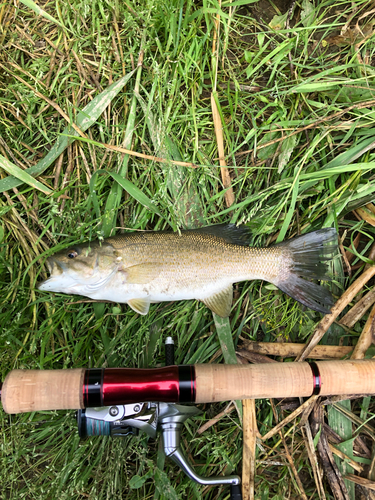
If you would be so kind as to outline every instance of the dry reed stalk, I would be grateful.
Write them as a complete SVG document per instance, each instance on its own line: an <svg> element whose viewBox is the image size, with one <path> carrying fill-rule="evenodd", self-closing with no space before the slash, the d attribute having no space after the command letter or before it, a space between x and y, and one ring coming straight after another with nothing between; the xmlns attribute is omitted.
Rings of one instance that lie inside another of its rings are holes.
<svg viewBox="0 0 375 500"><path fill-rule="evenodd" d="M368 293L350 309L348 313L339 321L339 323L351 329L362 317L367 311L375 302L375 288L374 288Z"/></svg>
<svg viewBox="0 0 375 500"><path fill-rule="evenodd" d="M361 275L346 291L331 309L331 313L324 316L324 317L317 326L301 354L297 355L296 361L303 361L308 358L311 352L321 339L330 326L331 326L338 316L343 310L353 299L371 277L375 275L375 266L372 266Z"/></svg>
<svg viewBox="0 0 375 500"><path fill-rule="evenodd" d="M353 474L348 474L343 478L349 480L365 488L375 491L375 482L362 477L356 476Z"/></svg>
<svg viewBox="0 0 375 500"><path fill-rule="evenodd" d="M223 134L222 123L215 99L214 93L211 93L211 105L215 131L218 149L220 168L221 166L221 176L224 188L226 190L225 194L225 198L227 209L233 204L235 200L229 172L226 162L225 158L224 147Z"/></svg>
<svg viewBox="0 0 375 500"><path fill-rule="evenodd" d="M256 416L255 399L247 399L243 401L243 453L242 476L242 494L243 500L253 499L255 494L255 490L254 483L255 485L256 455L256 439L258 432L256 420Z"/></svg>
<svg viewBox="0 0 375 500"><path fill-rule="evenodd" d="M370 313L366 323L361 334L352 354L351 359L363 359L367 350L371 345L373 343L375 331L375 304Z"/></svg>
<svg viewBox="0 0 375 500"><path fill-rule="evenodd" d="M294 357L299 355L302 351L305 345L305 344L282 342L284 343L274 342L276 343L268 342L248 342L242 345L242 349L239 353L241 356L245 350L256 353L260 355L284 357ZM309 358L316 359L331 359L338 358L340 359L350 354L353 350L353 346L334 346L318 345L310 353ZM375 301L375 291L374 293L374 303Z"/></svg>
<svg viewBox="0 0 375 500"><path fill-rule="evenodd" d="M262 438L263 441L269 439L279 432L286 425L287 425L300 415L302 413L307 410L311 410L313 407L316 401L319 396L313 395L293 412L280 422L272 429L266 434Z"/></svg>
<svg viewBox="0 0 375 500"><path fill-rule="evenodd" d="M290 468L296 482L300 491L300 495L303 500L308 500L301 481L296 468L295 463L291 454L284 435L281 429L278 431L284 447L286 457L289 463ZM278 422L278 418L275 406L273 400L270 400L276 423Z"/></svg>
<svg viewBox="0 0 375 500"><path fill-rule="evenodd" d="M200 435L213 425L215 425L223 416L227 415L232 412L235 408L235 407L231 401L230 404L221 412L207 422L198 429L197 434Z"/></svg>
<svg viewBox="0 0 375 500"><path fill-rule="evenodd" d="M193 168L197 168L197 165L188 162L176 161L170 159L162 158L152 155L148 155L141 153L136 152L125 148L104 143L98 143L94 143L99 146L109 150L114 151L136 157L153 161L162 163L166 163L181 166L189 167Z"/></svg>

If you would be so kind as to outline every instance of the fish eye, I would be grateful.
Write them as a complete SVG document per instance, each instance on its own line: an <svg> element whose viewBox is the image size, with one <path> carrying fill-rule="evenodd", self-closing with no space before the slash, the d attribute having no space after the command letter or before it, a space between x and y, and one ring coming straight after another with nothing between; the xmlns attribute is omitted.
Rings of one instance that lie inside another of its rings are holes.
<svg viewBox="0 0 375 500"><path fill-rule="evenodd" d="M79 254L74 250L73 250L69 252L67 256L68 256L68 258L72 259L76 257Z"/></svg>

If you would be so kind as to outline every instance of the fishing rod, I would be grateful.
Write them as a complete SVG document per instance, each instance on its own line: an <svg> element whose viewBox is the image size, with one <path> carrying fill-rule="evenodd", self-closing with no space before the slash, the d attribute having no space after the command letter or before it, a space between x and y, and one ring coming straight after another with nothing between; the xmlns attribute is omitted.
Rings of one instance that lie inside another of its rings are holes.
<svg viewBox="0 0 375 500"><path fill-rule="evenodd" d="M194 406L187 406L180 403L208 403L242 399L308 397L314 394L323 396L369 394L375 393L375 359L357 360L241 365L202 364L192 365L174 365L173 342L169 336L166 343L166 360L171 363L164 367L144 369L132 368L116 368L45 370L12 370L6 377L2 386L1 399L4 411L11 414L47 410L76 409L80 437L99 435L123 436L137 433L140 429L153 438L160 430L165 454L181 467L191 479L201 484L210 485L226 484L231 486L231 500L241 500L239 476L202 477L198 475L189 463L180 445L180 436L184 421L201 412Z"/></svg>

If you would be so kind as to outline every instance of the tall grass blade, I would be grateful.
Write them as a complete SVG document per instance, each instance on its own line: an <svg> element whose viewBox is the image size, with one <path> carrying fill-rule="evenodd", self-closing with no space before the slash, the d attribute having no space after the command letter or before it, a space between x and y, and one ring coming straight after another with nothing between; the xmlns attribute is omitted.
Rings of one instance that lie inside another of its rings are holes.
<svg viewBox="0 0 375 500"><path fill-rule="evenodd" d="M122 192L121 185L117 181L112 187L107 199L103 217L102 230L104 237L110 236L116 224L117 214L117 210L121 200ZM125 137L122 145L126 150L131 148L136 117L136 108L137 100L136 95L139 91L139 87L142 73L142 66L140 63L138 66L135 86L128 117L128 120L125 132ZM125 179L127 175L129 156L130 155L126 154L120 167L118 174ZM143 59L143 52L141 52L140 59Z"/></svg>
<svg viewBox="0 0 375 500"><path fill-rule="evenodd" d="M121 90L134 73L135 69L110 86L93 99L83 110L78 113L76 123L82 131L87 130L99 117ZM77 132L72 128L68 126L64 130L48 154L34 166L24 171L31 176L35 177L43 173L60 155L74 140L73 138L64 136L64 134L79 137ZM0 180L0 193L8 190L21 185L24 182L13 176Z"/></svg>
<svg viewBox="0 0 375 500"><path fill-rule="evenodd" d="M97 170L93 175L90 182L90 192L94 207L98 218L101 216L100 211L99 205L96 193L95 188L96 177L100 174L106 174L113 178L116 182L136 200L141 204L146 207L149 211L161 217L163 217L151 199L146 196L143 192L130 181L124 178L120 175L116 173L103 170Z"/></svg>
<svg viewBox="0 0 375 500"><path fill-rule="evenodd" d="M352 427L352 421L329 404L327 411L328 415L328 422L333 431L337 433L341 437L344 442L340 444L336 445L341 451L353 459L355 459L353 452ZM337 465L343 476L354 473L354 469L345 461L335 455L333 456ZM355 484L349 480L343 479L349 495L350 500L355 500ZM344 407L351 411L351 401L349 400L339 402Z"/></svg>
<svg viewBox="0 0 375 500"><path fill-rule="evenodd" d="M227 364L237 364L237 360L233 340L229 319L227 318L222 318L217 315L213 312L214 321L223 355L224 359Z"/></svg>
<svg viewBox="0 0 375 500"><path fill-rule="evenodd" d="M57 20L40 7L32 0L20 0L25 6L33 10L36 14L41 16L50 21L53 22L61 27L65 29L65 26L64 26Z"/></svg>
<svg viewBox="0 0 375 500"><path fill-rule="evenodd" d="M23 170L7 159L0 154L0 167L9 174L18 179L23 183L27 184L32 187L46 194L52 194L52 190L48 188L35 179L26 172L28 171Z"/></svg>
<svg viewBox="0 0 375 500"><path fill-rule="evenodd" d="M182 167L167 163L161 164L161 168L173 200L176 200L175 208L178 224L186 228L192 228L204 225L203 208L196 190L193 185L188 182L188 171ZM146 103L140 95L136 94L138 100L143 110L148 128L153 144L155 151L157 151L160 157L180 161L182 160L178 149L159 124L154 115L148 108Z"/></svg>

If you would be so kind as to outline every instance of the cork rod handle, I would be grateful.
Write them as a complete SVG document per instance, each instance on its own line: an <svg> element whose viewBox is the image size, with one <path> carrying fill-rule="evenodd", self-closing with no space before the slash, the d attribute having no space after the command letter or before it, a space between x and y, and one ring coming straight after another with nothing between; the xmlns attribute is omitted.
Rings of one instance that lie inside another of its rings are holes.
<svg viewBox="0 0 375 500"><path fill-rule="evenodd" d="M69 370L12 370L6 377L4 381L1 393L1 401L5 412L11 414L46 410L67 409L79 409L83 408L83 398L82 394L83 380L85 369L73 369Z"/></svg>
<svg viewBox="0 0 375 500"><path fill-rule="evenodd" d="M195 366L196 378L196 403L215 402L237 399L276 398L293 397L307 397L312 395L314 388L314 379L311 366L307 363L271 363L269 364L239 365L219 365L211 364ZM325 396L330 395L355 394L370 394L375 393L375 360L348 360L344 361L321 361L317 363L320 374L321 387L320 394Z"/></svg>

